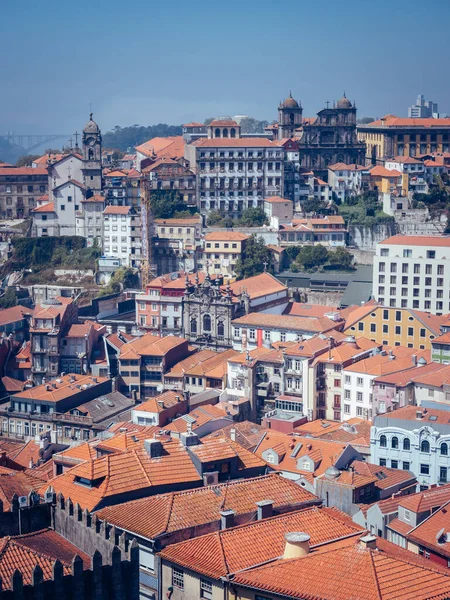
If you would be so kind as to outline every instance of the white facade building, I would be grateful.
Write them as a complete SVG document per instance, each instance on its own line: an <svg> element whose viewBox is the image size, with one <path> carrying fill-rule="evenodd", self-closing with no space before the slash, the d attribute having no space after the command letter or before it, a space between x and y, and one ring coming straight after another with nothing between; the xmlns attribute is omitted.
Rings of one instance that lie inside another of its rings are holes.
<svg viewBox="0 0 450 600"><path fill-rule="evenodd" d="M363 193L363 175L364 173L368 174L368 168L354 164L337 163L328 167L328 183L332 192L343 202L349 197Z"/></svg>
<svg viewBox="0 0 450 600"><path fill-rule="evenodd" d="M93 246L96 242L101 248L102 238L103 217L102 213L104 209L105 200L103 196L98 195L94 195L89 198L85 198L81 200L81 205L79 205L79 209L76 213L76 235L86 238L88 247Z"/></svg>
<svg viewBox="0 0 450 600"><path fill-rule="evenodd" d="M373 293L377 301L387 306L417 309L437 314L444 314L450 311L450 300L449 296L450 282L450 236L412 236L396 235L377 244L373 267Z"/></svg>
<svg viewBox="0 0 450 600"><path fill-rule="evenodd" d="M197 204L201 211L217 210L235 217L251 206L263 208L264 198L283 195L284 149L266 138L241 138L240 125L232 120L215 120L208 127L208 138L201 138L185 146L185 158L189 161L191 169L197 174Z"/></svg>
<svg viewBox="0 0 450 600"><path fill-rule="evenodd" d="M450 456L449 452L450 446L450 412L445 410L426 409L413 406L408 406L386 414L375 417L371 431L371 462L384 466L412 471L416 477L422 489L435 484L443 484L449 482Z"/></svg>
<svg viewBox="0 0 450 600"><path fill-rule="evenodd" d="M136 252L137 246L136 238L141 237L140 227L136 225L136 216L135 211L132 207L126 206L116 206L108 205L103 212L103 256L120 259L121 265L127 267L134 266L133 261L139 256Z"/></svg>

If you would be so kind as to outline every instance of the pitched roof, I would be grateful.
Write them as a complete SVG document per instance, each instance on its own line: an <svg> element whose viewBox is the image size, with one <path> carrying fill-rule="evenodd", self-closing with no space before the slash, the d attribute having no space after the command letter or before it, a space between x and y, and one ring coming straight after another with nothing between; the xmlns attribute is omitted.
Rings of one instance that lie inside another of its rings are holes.
<svg viewBox="0 0 450 600"><path fill-rule="evenodd" d="M21 496L28 496L29 492L36 491L40 488L42 481L23 471L17 471L4 467L0 467L0 499L3 504L3 510L7 511L11 510L11 502L14 495Z"/></svg>
<svg viewBox="0 0 450 600"><path fill-rule="evenodd" d="M372 128L386 128L404 127L408 128L412 127L416 127L420 129L425 128L431 128L450 127L450 118L409 118L399 117L390 114L363 126L359 125L359 129Z"/></svg>
<svg viewBox="0 0 450 600"><path fill-rule="evenodd" d="M328 467L334 465L347 446L347 444L300 436L297 435L293 436L273 430L267 430L266 434L254 452L263 459L263 452L271 450L278 455L278 464L274 464L273 462L267 463L273 470L286 471L301 474L307 477L322 475ZM303 469L299 459L306 457L312 458L314 464L314 470L307 469Z"/></svg>
<svg viewBox="0 0 450 600"><path fill-rule="evenodd" d="M153 539L163 535L192 527L196 527L220 520L220 511L234 510L237 515L251 513L255 519L256 502L269 499L273 501L274 511L287 507L293 511L301 506L318 501L317 497L294 483L275 474L271 474L249 479L242 479L207 487L155 496L101 509L96 516L116 526L148 539Z"/></svg>
<svg viewBox="0 0 450 600"><path fill-rule="evenodd" d="M204 237L205 241L243 241L249 239L249 235L240 232L232 231L225 231L221 232L214 232L206 233Z"/></svg>
<svg viewBox="0 0 450 600"><path fill-rule="evenodd" d="M96 377L94 382L93 376L74 374L61 375L61 376L46 383L13 395L17 398L33 399L50 402L57 402L63 399L83 391L83 386L93 387L108 381L108 377Z"/></svg>
<svg viewBox="0 0 450 600"><path fill-rule="evenodd" d="M2 176L6 175L10 176L23 175L43 175L47 176L48 173L47 168L39 167L34 168L32 167L2 167L0 174Z"/></svg>
<svg viewBox="0 0 450 600"><path fill-rule="evenodd" d="M195 366L204 361L217 355L216 351L205 349L194 353L189 356L181 361L177 362L164 376L165 379L176 378L182 378L186 372Z"/></svg>
<svg viewBox="0 0 450 600"><path fill-rule="evenodd" d="M439 555L450 558L450 536L448 532L450 531L450 501L449 501L423 521L416 527L407 534L407 539L419 544L424 547L432 550Z"/></svg>
<svg viewBox="0 0 450 600"><path fill-rule="evenodd" d="M30 314L32 311L29 309L19 304L19 305L5 309L0 310L0 326L3 326L7 324L11 324L23 320L26 314Z"/></svg>
<svg viewBox="0 0 450 600"><path fill-rule="evenodd" d="M382 245L423 246L432 248L433 247L450 247L450 236L442 236L434 235L436 236L413 235L394 235L378 243Z"/></svg>
<svg viewBox="0 0 450 600"><path fill-rule="evenodd" d="M307 435L316 438L332 441L347 443L354 445L365 446L370 447L370 431L372 423L357 417L349 419L344 423L318 420L306 423L295 428L295 431L301 435Z"/></svg>
<svg viewBox="0 0 450 600"><path fill-rule="evenodd" d="M145 334L144 336L135 339L123 345L120 349L120 359L133 358L146 355L157 356L163 356L170 350L180 345L187 343L187 339L173 336L160 337L149 334Z"/></svg>
<svg viewBox="0 0 450 600"><path fill-rule="evenodd" d="M399 504L403 507L416 513L419 513L432 510L443 505L450 501L450 484L444 485L406 496L398 498Z"/></svg>
<svg viewBox="0 0 450 600"><path fill-rule="evenodd" d="M108 205L103 212L104 215L128 215L132 209L132 207L128 206L120 206Z"/></svg>
<svg viewBox="0 0 450 600"><path fill-rule="evenodd" d="M238 586L248 587L286 598L304 598L310 600L346 600L350 599L367 600L444 600L450 594L450 577L445 572L432 567L429 562L384 540L378 540L376 549L364 548L356 536L347 540L337 541L311 551L305 557L290 559L279 559L257 568L237 573L233 578L233 583Z"/></svg>
<svg viewBox="0 0 450 600"><path fill-rule="evenodd" d="M162 412L168 408L176 405L184 401L184 397L182 392L178 391L167 391L155 397L153 397L138 405L134 406L134 410L141 412L147 412L158 413ZM163 407L158 403L163 402Z"/></svg>
<svg viewBox="0 0 450 600"><path fill-rule="evenodd" d="M207 463L226 458L237 458L238 470L250 469L253 468L264 467L265 463L256 455L243 447L238 443L227 437L219 437L215 438L209 437L202 439L200 444L190 447L190 450L201 463Z"/></svg>
<svg viewBox="0 0 450 600"><path fill-rule="evenodd" d="M183 136L172 136L170 137L156 137L136 147L136 150L142 154L149 157L167 157L175 159L183 158L184 154L184 148L185 144Z"/></svg>
<svg viewBox="0 0 450 600"><path fill-rule="evenodd" d="M278 196L274 196L266 198L263 201L271 204L279 203L288 204L293 204L292 200Z"/></svg>
<svg viewBox="0 0 450 600"><path fill-rule="evenodd" d="M226 127L239 127L239 125L235 120L231 119L219 119L211 121L208 125L208 127L212 127L214 126L221 127L219 126Z"/></svg>
<svg viewBox="0 0 450 600"><path fill-rule="evenodd" d="M242 317L233 320L232 324L236 326L241 325L265 328L275 328L286 329L292 331L302 331L314 333L320 333L332 330L339 326L339 323L334 322L327 318L310 318L294 317L287 315L280 315L265 313L250 313Z"/></svg>
<svg viewBox="0 0 450 600"><path fill-rule="evenodd" d="M371 463L356 460L352 462L352 466L357 473L368 476L375 476L377 479L376 486L380 489L386 489L403 483L415 481L415 476L412 472L385 467Z"/></svg>
<svg viewBox="0 0 450 600"><path fill-rule="evenodd" d="M232 438L243 447L249 450L253 450L258 444L264 434L265 430L262 426L250 421L244 421L240 422L235 422L221 429L214 432L203 438L203 442L209 438L226 437L232 439Z"/></svg>
<svg viewBox="0 0 450 600"><path fill-rule="evenodd" d="M361 528L348 520L342 521L333 511L314 507L224 530L167 546L160 553L163 559L216 579L277 558L283 554L285 544L284 535L289 532L298 531L308 532L311 537L311 545L315 546L336 539L361 533Z"/></svg>
<svg viewBox="0 0 450 600"><path fill-rule="evenodd" d="M34 567L38 565L42 569L44 580L51 580L53 572L53 563L57 559L62 563L64 575L68 576L72 574L72 560L77 554L82 559L84 569L90 568L91 564L90 557L53 530L45 529L36 532L12 537L8 536L0 539L0 576L2 583L2 590L11 590L11 581L16 568L22 573L24 585L31 585Z"/></svg>
<svg viewBox="0 0 450 600"><path fill-rule="evenodd" d="M203 405L192 410L186 415L184 415L175 419L169 424L163 427L165 431L171 431L179 433L184 433L188 431L189 426L193 431L204 424L217 419L224 419L228 416L223 409L216 405Z"/></svg>
<svg viewBox="0 0 450 600"><path fill-rule="evenodd" d="M371 176L376 177L401 178L402 177L402 173L396 170L389 170L384 167L380 165L378 166L372 167L369 171Z"/></svg>
<svg viewBox="0 0 450 600"><path fill-rule="evenodd" d="M440 410L432 408L423 408L416 406L405 406L390 412L380 415L380 418L387 419L397 419L413 421L417 421L417 424L432 426L435 423L448 425L450 418L450 413L446 410ZM418 413L420 413L421 417L417 417Z"/></svg>
<svg viewBox="0 0 450 600"><path fill-rule="evenodd" d="M46 203L36 207L30 212L49 213L55 213L55 206L54 202L48 202Z"/></svg>
<svg viewBox="0 0 450 600"><path fill-rule="evenodd" d="M104 457L83 462L51 480L49 483L56 493L61 492L65 498L71 498L73 503L78 503L83 508L93 510L100 506L126 499L126 494L141 493L147 489L149 495L163 485L190 484L194 485L201 480L186 449L178 440L162 439L161 443L163 448L161 457L151 458L142 446L121 453L111 454ZM91 481L91 486L76 483L79 479ZM41 488L40 493L44 493L49 488L47 484Z"/></svg>
<svg viewBox="0 0 450 600"><path fill-rule="evenodd" d="M272 275L268 272L238 281L236 281L230 284L230 288L233 295L237 296L245 291L250 297L250 299L254 299L276 293L283 292L287 292L287 287ZM225 289L226 285L222 287Z"/></svg>
<svg viewBox="0 0 450 600"><path fill-rule="evenodd" d="M362 171L367 170L367 167L355 164L337 163L330 165L327 167L329 170L336 171Z"/></svg>

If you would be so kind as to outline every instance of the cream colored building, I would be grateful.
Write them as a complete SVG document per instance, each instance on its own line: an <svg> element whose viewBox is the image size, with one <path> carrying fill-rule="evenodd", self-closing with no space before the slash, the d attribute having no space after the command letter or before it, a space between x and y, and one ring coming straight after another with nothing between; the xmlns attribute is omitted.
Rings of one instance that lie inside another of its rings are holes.
<svg viewBox="0 0 450 600"><path fill-rule="evenodd" d="M209 272L216 275L220 274L227 278L231 279L236 277L235 268L236 263L242 256L245 251L246 244L249 236L243 233L231 231L225 231L223 232L213 232L205 235L203 270L209 268Z"/></svg>

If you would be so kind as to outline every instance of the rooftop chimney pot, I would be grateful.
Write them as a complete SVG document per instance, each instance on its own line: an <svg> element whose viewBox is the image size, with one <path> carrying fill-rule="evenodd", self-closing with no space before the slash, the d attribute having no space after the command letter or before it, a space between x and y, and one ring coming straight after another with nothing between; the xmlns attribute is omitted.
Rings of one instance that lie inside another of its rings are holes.
<svg viewBox="0 0 450 600"><path fill-rule="evenodd" d="M376 549L376 544L377 540L376 536L369 534L366 535L360 538L360 543L363 548L368 549Z"/></svg>
<svg viewBox="0 0 450 600"><path fill-rule="evenodd" d="M293 532L285 534L285 547L283 557L285 559L295 558L299 558L305 556L309 553L310 549L309 545L310 539L310 535L306 533L302 532Z"/></svg>

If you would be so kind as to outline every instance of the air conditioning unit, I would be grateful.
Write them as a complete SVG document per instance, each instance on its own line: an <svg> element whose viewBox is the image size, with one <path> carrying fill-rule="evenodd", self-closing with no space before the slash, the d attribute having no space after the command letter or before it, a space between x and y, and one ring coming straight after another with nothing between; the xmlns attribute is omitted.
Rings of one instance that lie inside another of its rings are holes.
<svg viewBox="0 0 450 600"><path fill-rule="evenodd" d="M203 482L205 486L218 484L218 473L217 471L215 472L207 473L203 474Z"/></svg>
<svg viewBox="0 0 450 600"><path fill-rule="evenodd" d="M21 508L26 508L28 504L27 497L28 496L20 496L18 499L20 509Z"/></svg>
<svg viewBox="0 0 450 600"><path fill-rule="evenodd" d="M54 502L54 496L53 492L45 492L44 499L45 503L49 504Z"/></svg>

